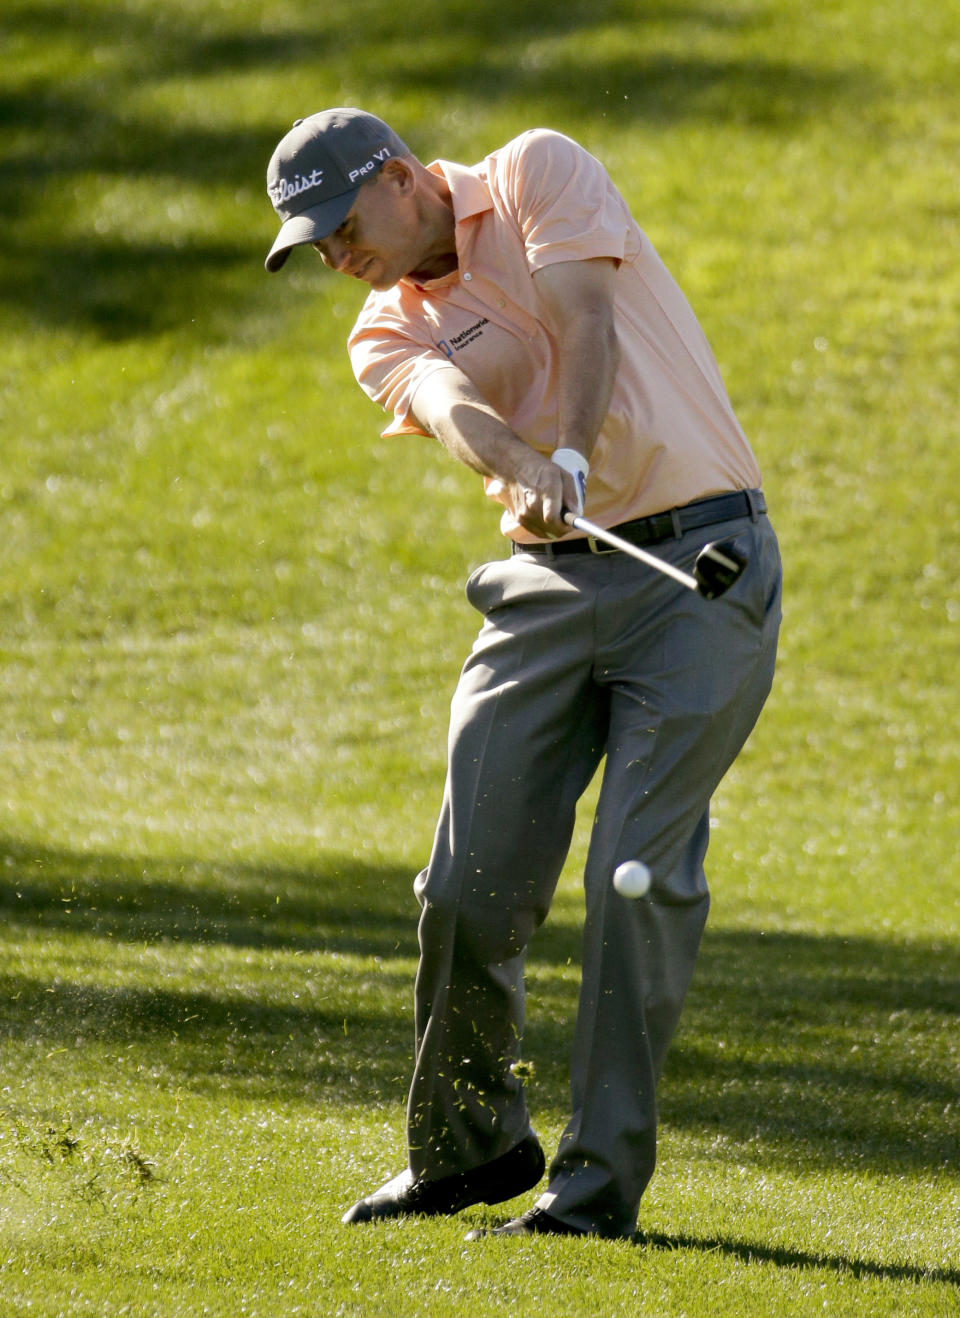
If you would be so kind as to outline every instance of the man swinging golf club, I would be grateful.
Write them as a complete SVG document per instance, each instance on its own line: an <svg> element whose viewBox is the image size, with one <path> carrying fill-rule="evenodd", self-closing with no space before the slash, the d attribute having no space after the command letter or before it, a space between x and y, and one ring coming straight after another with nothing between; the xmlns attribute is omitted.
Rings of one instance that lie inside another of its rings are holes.
<svg viewBox="0 0 960 1318"><path fill-rule="evenodd" d="M466 594L484 620L453 697L446 787L430 862L418 877L420 960L415 989L416 1056L408 1104L406 1169L344 1214L352 1224L405 1214L445 1214L513 1198L538 1184L545 1166L517 1068L524 1017L524 957L530 938L547 913L570 844L576 802L606 757L586 868L581 990L571 1060L571 1113L538 1200L493 1233L631 1235L655 1161L658 1080L688 987L709 905L704 870L711 796L752 729L771 686L780 614L780 563L755 461L693 312L599 161L563 134L539 129L523 133L470 168L443 160L424 166L386 123L357 109L340 108L303 118L279 143L268 168L268 191L282 224L265 265L277 271L295 246L313 245L329 268L368 284L370 291L348 340L350 358L361 387L391 415L386 436L431 435L482 478L512 552L472 573ZM631 859L649 869L649 889L634 900L613 888L612 874ZM674 569L671 575L633 557L632 546ZM720 538L722 563L699 555Z"/></svg>

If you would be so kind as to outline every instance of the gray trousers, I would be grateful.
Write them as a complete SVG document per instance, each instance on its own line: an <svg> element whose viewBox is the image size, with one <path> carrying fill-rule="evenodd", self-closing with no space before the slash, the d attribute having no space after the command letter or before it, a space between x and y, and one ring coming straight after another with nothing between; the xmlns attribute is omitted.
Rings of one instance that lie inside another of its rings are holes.
<svg viewBox="0 0 960 1318"><path fill-rule="evenodd" d="M656 1085L689 985L709 903L703 864L708 842L710 797L752 730L771 685L780 617L780 564L776 538L765 515L697 530L655 547L658 554L689 570L700 547L712 539L734 537L750 564L726 596L709 602L623 554L519 555L478 568L467 584L468 598L485 619L452 701L447 782L431 860L414 885L421 904L420 961L416 984L416 1060L408 1107L409 1164L414 1175L433 1178L472 1168L503 1154L531 1129L523 1086L509 1068L519 1058L524 1016L524 956L530 937L547 914L570 844L578 800L606 756L586 867L581 987L571 1063L571 1116L549 1170L549 1186L539 1205L568 1224L613 1236L631 1234L656 1155ZM650 895L642 900L625 900L611 887L613 870L628 858L641 858L653 873Z"/></svg>

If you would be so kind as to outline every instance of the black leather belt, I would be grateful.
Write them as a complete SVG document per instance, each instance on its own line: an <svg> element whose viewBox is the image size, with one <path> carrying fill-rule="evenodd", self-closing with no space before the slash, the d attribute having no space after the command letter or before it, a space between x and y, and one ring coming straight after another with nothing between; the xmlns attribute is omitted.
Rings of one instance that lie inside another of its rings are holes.
<svg viewBox="0 0 960 1318"><path fill-rule="evenodd" d="M767 511L763 493L758 490L732 492L699 500L678 508L621 524L608 529L634 545L645 546L672 538L679 538L686 532L713 524L748 516L754 519ZM589 537L546 542L526 543L512 542L512 553L544 553L550 555L590 552L600 554L620 552Z"/></svg>

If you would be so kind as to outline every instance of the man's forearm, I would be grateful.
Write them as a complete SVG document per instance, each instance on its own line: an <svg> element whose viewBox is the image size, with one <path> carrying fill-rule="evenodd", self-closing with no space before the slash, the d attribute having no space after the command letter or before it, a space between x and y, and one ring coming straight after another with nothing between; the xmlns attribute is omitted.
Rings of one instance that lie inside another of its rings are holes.
<svg viewBox="0 0 960 1318"><path fill-rule="evenodd" d="M443 373L432 378L416 397L417 418L444 446L454 457L482 475L508 482L535 481L545 458L521 439L465 377L449 379Z"/></svg>
<svg viewBox="0 0 960 1318"><path fill-rule="evenodd" d="M415 396L415 414L422 427L439 439L453 456L477 472L500 482L498 496L522 527L538 536L553 536L563 533L563 506L576 506L573 477L521 439L477 390L467 377L458 372L441 372L430 376Z"/></svg>
<svg viewBox="0 0 960 1318"><path fill-rule="evenodd" d="M589 459L597 437L608 412L619 360L619 347L612 318L606 311L597 313L582 312L572 317L559 335L558 390L558 448L573 448Z"/></svg>

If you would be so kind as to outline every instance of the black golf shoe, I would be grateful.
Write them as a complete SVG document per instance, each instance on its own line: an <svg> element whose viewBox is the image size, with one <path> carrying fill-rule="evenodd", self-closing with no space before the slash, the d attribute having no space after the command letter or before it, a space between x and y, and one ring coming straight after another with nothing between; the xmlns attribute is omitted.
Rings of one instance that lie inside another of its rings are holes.
<svg viewBox="0 0 960 1318"><path fill-rule="evenodd" d="M476 1203L496 1204L512 1198L534 1187L542 1177L545 1167L545 1158L536 1137L531 1133L501 1157L471 1170L432 1180L414 1179L409 1171L402 1172L376 1191L352 1206L342 1217L342 1223L349 1224L408 1215L452 1215Z"/></svg>
<svg viewBox="0 0 960 1318"><path fill-rule="evenodd" d="M521 1216L498 1227L486 1229L480 1228L470 1231L464 1238L468 1241L475 1241L485 1237L549 1235L576 1236L586 1236L587 1232L556 1219L540 1208L533 1207Z"/></svg>

